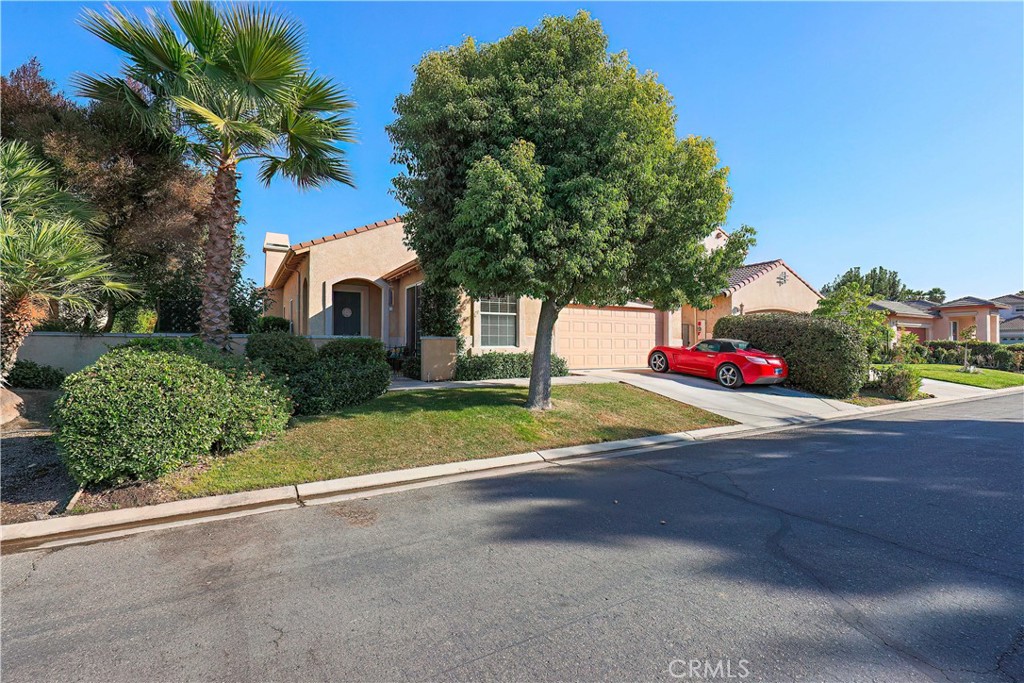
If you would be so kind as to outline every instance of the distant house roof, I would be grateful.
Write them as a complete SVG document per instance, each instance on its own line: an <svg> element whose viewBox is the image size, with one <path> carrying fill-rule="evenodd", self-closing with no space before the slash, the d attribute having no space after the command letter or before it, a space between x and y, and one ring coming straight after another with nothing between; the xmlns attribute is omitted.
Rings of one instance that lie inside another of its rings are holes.
<svg viewBox="0 0 1024 683"><path fill-rule="evenodd" d="M1019 315L1003 320L1000 324L1000 331L1024 332L1024 315Z"/></svg>
<svg viewBox="0 0 1024 683"><path fill-rule="evenodd" d="M909 302L901 302L886 300L875 300L868 307L874 310L879 310L898 315L914 317L931 318L936 315L921 307L916 306Z"/></svg>
<svg viewBox="0 0 1024 683"><path fill-rule="evenodd" d="M924 299L914 299L916 300L911 300L901 303L904 303L919 309L922 310L928 310L940 304L937 302Z"/></svg>
<svg viewBox="0 0 1024 683"><path fill-rule="evenodd" d="M348 230L343 232L299 243L290 247L294 251L323 243L356 235L365 232L397 223L402 222L402 216L397 216L385 220L379 221Z"/></svg>
<svg viewBox="0 0 1024 683"><path fill-rule="evenodd" d="M1010 306L1018 304L1024 303L1024 296L1016 294L1009 294L993 298L992 301Z"/></svg>
<svg viewBox="0 0 1024 683"><path fill-rule="evenodd" d="M820 297L820 292L801 277L781 259L776 260L746 264L735 269L729 274L727 286L722 290L721 294L731 294L768 273L781 267L785 267L800 281Z"/></svg>
<svg viewBox="0 0 1024 683"><path fill-rule="evenodd" d="M967 296L952 301L948 301L944 303L934 306L934 308L939 310L947 308L960 307L980 307L1003 308L1009 308L1005 305L994 301L971 296Z"/></svg>

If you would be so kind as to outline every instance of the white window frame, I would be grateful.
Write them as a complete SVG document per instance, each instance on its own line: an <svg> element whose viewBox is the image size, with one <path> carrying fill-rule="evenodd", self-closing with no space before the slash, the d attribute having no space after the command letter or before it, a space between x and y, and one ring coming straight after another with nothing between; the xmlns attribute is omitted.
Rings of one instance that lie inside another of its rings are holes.
<svg viewBox="0 0 1024 683"><path fill-rule="evenodd" d="M959 320L950 320L950 339L957 342L959 335Z"/></svg>
<svg viewBox="0 0 1024 683"><path fill-rule="evenodd" d="M521 299L516 297L508 296L502 297L489 297L477 300L477 306L479 313L480 328L479 332L480 348L485 349L515 349L519 348L520 339L521 305ZM514 337L513 344L485 344L483 330L485 316L499 316L512 317L514 322ZM515 312L485 312L483 309L483 303L490 299L511 299L515 305Z"/></svg>

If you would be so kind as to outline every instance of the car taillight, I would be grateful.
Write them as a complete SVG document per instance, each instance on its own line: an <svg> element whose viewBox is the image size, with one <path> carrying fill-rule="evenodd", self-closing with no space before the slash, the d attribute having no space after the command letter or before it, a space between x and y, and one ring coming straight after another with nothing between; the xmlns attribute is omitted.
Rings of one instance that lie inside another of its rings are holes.
<svg viewBox="0 0 1024 683"><path fill-rule="evenodd" d="M759 357L751 356L743 356L744 358L752 363L762 365L767 365L768 361L763 358Z"/></svg>

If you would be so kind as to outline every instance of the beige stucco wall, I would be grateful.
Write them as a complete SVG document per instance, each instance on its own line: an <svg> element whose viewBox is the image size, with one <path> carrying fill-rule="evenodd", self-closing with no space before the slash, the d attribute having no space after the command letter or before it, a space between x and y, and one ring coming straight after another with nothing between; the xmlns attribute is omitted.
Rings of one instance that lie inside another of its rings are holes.
<svg viewBox="0 0 1024 683"><path fill-rule="evenodd" d="M393 223L347 237L333 240L309 247L309 280L310 284L309 327L310 334L327 335L332 334L333 316L331 295L334 285L344 280L361 279L374 284L376 293L370 304L377 308L373 315L377 325L372 330L373 336L384 339L392 338L389 329L391 318L386 309L388 284L381 279L383 275L414 259L416 255L403 244L403 223Z"/></svg>
<svg viewBox="0 0 1024 683"><path fill-rule="evenodd" d="M457 340L453 337L422 336L421 341L421 380L426 381L444 381L453 379L457 354Z"/></svg>
<svg viewBox="0 0 1024 683"><path fill-rule="evenodd" d="M816 307L821 297L807 285L791 270L785 266L779 266L733 293L731 303L736 313L777 312L812 312Z"/></svg>

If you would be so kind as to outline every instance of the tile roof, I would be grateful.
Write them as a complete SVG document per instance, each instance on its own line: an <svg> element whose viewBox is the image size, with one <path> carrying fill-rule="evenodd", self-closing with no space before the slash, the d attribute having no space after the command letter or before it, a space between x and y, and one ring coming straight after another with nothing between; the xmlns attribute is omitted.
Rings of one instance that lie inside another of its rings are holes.
<svg viewBox="0 0 1024 683"><path fill-rule="evenodd" d="M420 268L419 259L415 258L410 261L389 272L382 276L382 279L387 282L395 281L407 274L412 272Z"/></svg>
<svg viewBox="0 0 1024 683"><path fill-rule="evenodd" d="M1001 321L1000 326L1000 331L1024 331L1024 315L1018 315Z"/></svg>
<svg viewBox="0 0 1024 683"><path fill-rule="evenodd" d="M1003 304L993 301L971 296L966 296L955 300L945 302L934 307L940 309L954 307L967 307L972 306L977 307L981 306L999 308L1009 308Z"/></svg>
<svg viewBox="0 0 1024 683"><path fill-rule="evenodd" d="M916 300L911 300L901 303L904 303L919 309L926 311L938 305L938 302L928 300L924 299L914 299Z"/></svg>
<svg viewBox="0 0 1024 683"><path fill-rule="evenodd" d="M728 283L720 294L731 294L764 275L780 267L785 267L799 280L820 297L818 290L811 285L799 275L781 259L776 260L746 264L734 270L729 274Z"/></svg>
<svg viewBox="0 0 1024 683"><path fill-rule="evenodd" d="M291 246L292 251L307 248L315 245L348 237L375 229L402 222L402 216L396 216L389 219L378 221L339 233L299 243Z"/></svg>
<svg viewBox="0 0 1024 683"><path fill-rule="evenodd" d="M875 300L868 307L874 310L880 310L899 315L930 318L936 315L920 307L913 305L908 302L901 302L886 300Z"/></svg>
<svg viewBox="0 0 1024 683"><path fill-rule="evenodd" d="M1003 296L995 297L991 300L998 303L1008 304L1012 304L1024 302L1024 296L1016 294L1008 294Z"/></svg>

